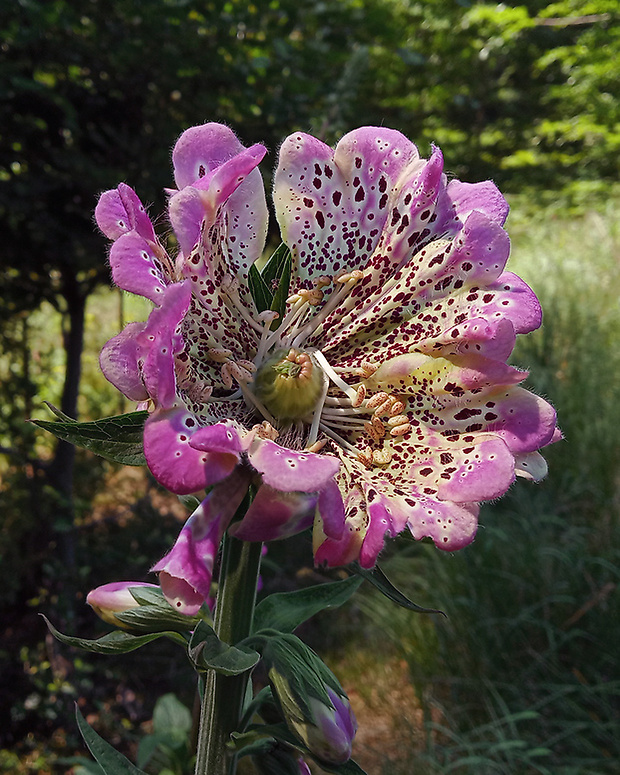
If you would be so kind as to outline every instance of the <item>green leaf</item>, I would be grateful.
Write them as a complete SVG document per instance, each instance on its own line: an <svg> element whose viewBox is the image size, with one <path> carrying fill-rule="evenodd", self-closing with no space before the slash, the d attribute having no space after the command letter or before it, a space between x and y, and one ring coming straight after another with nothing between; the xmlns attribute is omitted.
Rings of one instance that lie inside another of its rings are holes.
<svg viewBox="0 0 620 775"><path fill-rule="evenodd" d="M424 608L414 603L410 600L390 582L381 569L377 566L371 570L364 569L358 563L354 563L350 566L352 571L375 586L382 594L400 606L419 613L432 614L439 614L446 616L444 612L438 609Z"/></svg>
<svg viewBox="0 0 620 775"><path fill-rule="evenodd" d="M260 658L259 654L252 649L243 646L238 648L230 645L220 640L214 630L202 620L195 630L189 645L189 654L198 669L213 669L217 672L229 676L236 675L246 672L256 665Z"/></svg>
<svg viewBox="0 0 620 775"><path fill-rule="evenodd" d="M344 603L352 596L362 583L362 578L353 576L345 580L321 584L292 592L272 594L261 601L255 609L253 625L253 633L263 629L272 629L289 633L305 621L322 610L338 607Z"/></svg>
<svg viewBox="0 0 620 775"><path fill-rule="evenodd" d="M271 309L275 310L279 314L279 318L273 321L271 325L271 330L276 330L283 320L286 309L286 301L289 295L292 261L291 253L287 246L282 243L275 252L265 268L263 274L267 282L270 282L267 278L266 273L273 259L278 255L277 273L272 282L279 281L271 303Z"/></svg>
<svg viewBox="0 0 620 775"><path fill-rule="evenodd" d="M128 465L145 465L143 450L143 431L148 412L141 411L101 419L96 421L80 423L70 418L57 421L31 420L33 424L53 434L58 438L88 450L108 460ZM60 417L65 417L58 409L49 405L52 412Z"/></svg>
<svg viewBox="0 0 620 775"><path fill-rule="evenodd" d="M146 775L143 771L130 762L127 758L115 749L95 732L92 728L86 721L76 704L76 716L78 727L87 746L93 756L101 767L105 775Z"/></svg>
<svg viewBox="0 0 620 775"><path fill-rule="evenodd" d="M179 733L185 735L190 733L192 726L192 715L189 709L182 703L178 699L174 693L167 693L158 699L155 705L153 713L153 731L157 734Z"/></svg>
<svg viewBox="0 0 620 775"><path fill-rule="evenodd" d="M273 292L265 282L263 277L254 264L250 266L248 274L248 282L251 294L258 312L260 313L271 308L273 297Z"/></svg>
<svg viewBox="0 0 620 775"><path fill-rule="evenodd" d="M134 635L130 633L118 630L113 631L97 639L85 639L66 635L58 631L44 615L43 617L49 630L56 639L65 644L86 650L93 653L105 654L126 653L133 651L150 642L165 636L184 645L186 641L179 633L169 631L152 633L141 635Z"/></svg>
<svg viewBox="0 0 620 775"><path fill-rule="evenodd" d="M193 629L200 620L199 616L187 616L178 612L169 605L167 609L159 605L141 605L140 607L120 612L115 612L114 617L133 632L148 633L162 632L170 630L177 632L186 632Z"/></svg>

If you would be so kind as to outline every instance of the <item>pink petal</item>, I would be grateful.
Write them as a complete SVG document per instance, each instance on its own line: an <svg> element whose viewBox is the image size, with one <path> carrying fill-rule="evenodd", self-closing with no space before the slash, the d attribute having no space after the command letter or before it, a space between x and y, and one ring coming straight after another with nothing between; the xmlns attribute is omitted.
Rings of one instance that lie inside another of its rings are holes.
<svg viewBox="0 0 620 775"><path fill-rule="evenodd" d="M109 190L102 194L95 209L95 218L99 227L103 233L111 239L115 240L125 233L134 230L145 239L155 242L156 238L153 226L140 200L133 190L125 184L121 183L117 189Z"/></svg>
<svg viewBox="0 0 620 775"><path fill-rule="evenodd" d="M271 440L254 437L248 450L248 457L252 466L261 473L264 483L278 490L284 491L317 492L323 489L338 471L341 462L335 457L307 452L297 452L281 446Z"/></svg>
<svg viewBox="0 0 620 775"><path fill-rule="evenodd" d="M114 281L121 288L127 291L141 295L151 300L156 304L161 304L166 286L161 264L150 244L136 232L132 231L121 236L114 242L110 254L110 262Z"/></svg>
<svg viewBox="0 0 620 775"><path fill-rule="evenodd" d="M229 480L216 486L202 502L193 514L189 517L171 551L151 569L158 573L163 593L173 607L185 614L192 615L196 613L204 601L209 598L210 593L214 560L218 552L220 543L225 530L244 497L247 490L247 477L233 475Z"/></svg>
<svg viewBox="0 0 620 775"><path fill-rule="evenodd" d="M127 325L125 329L107 342L102 349L99 358L100 367L105 377L126 396L134 401L142 401L147 400L149 396L142 379L138 361L139 356L138 335L145 329L145 323L134 322Z"/></svg>
<svg viewBox="0 0 620 775"><path fill-rule="evenodd" d="M246 514L241 521L233 524L229 529L229 534L243 541L269 541L288 537L309 528L313 523L317 505L318 495L314 493L292 492L283 492L263 484L259 489Z"/></svg>
<svg viewBox="0 0 620 775"><path fill-rule="evenodd" d="M190 438L197 425L196 418L181 405L168 410L158 410L146 420L144 435L144 451L148 466L157 480L168 489L177 494L189 494L216 483L230 475L238 464L238 455L230 452L206 452L193 448L190 444Z"/></svg>

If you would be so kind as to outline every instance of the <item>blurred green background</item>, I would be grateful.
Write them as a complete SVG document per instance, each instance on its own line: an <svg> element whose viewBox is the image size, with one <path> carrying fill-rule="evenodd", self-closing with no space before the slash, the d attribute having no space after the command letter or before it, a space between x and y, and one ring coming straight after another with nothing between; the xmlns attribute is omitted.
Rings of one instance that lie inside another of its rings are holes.
<svg viewBox="0 0 620 775"><path fill-rule="evenodd" d="M170 646L157 644L122 658L86 657L52 641L36 612L44 612L61 629L88 637L104 631L82 601L90 588L114 579L142 579L173 539L186 512L141 469L120 468L53 440L24 421L29 417L49 418L44 400L83 420L130 410L98 372L97 351L126 321L145 318L146 305L109 287L105 240L93 228L92 213L98 193L124 179L159 213L170 177L169 149L184 128L210 119L228 123L246 144L263 141L272 152L263 166L267 187L280 140L294 130L307 130L329 142L362 123L400 128L427 156L431 141L441 145L449 172L469 182L493 178L511 200L512 268L535 288L546 312L542 329L518 343L513 362L531 370L530 386L555 404L566 439L547 451L551 475L539 486L519 482L501 502L485 506L476 543L453 556L401 538L382 555L383 570L418 603L446 610L449 619L422 617L389 606L366 589L342 613L321 615L304 635L344 681L361 722L355 758L373 775L530 775L603 775L620 771L620 613L618 604L620 475L620 315L617 286L620 240L618 171L620 151L620 2L613 0L501 4L445 0L275 0L198 2L194 0L14 0L0 5L0 284L0 649L1 691L0 770L7 773L96 772L71 757L84 751L72 717L75 700L100 732L132 757L165 716L178 719L178 735L157 749L146 768L153 772L188 772L186 715L170 697L153 713L157 699L172 692L190 709L193 701L192 673ZM266 589L290 588L313 579L310 545L304 538L271 549L263 569Z"/></svg>

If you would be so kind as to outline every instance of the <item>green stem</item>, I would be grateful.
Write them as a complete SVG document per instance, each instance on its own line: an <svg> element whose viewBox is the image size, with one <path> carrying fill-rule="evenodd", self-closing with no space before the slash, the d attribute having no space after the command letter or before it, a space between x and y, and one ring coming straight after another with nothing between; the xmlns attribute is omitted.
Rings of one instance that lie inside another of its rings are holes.
<svg viewBox="0 0 620 775"><path fill-rule="evenodd" d="M195 775L234 775L236 768L236 757L226 746L232 732L238 729L249 675L225 676L210 670L207 675L201 710L201 720L198 739ZM224 642L234 645L250 634L255 604L257 583L263 544L243 542L225 535L223 543L223 549L214 625L218 637Z"/></svg>

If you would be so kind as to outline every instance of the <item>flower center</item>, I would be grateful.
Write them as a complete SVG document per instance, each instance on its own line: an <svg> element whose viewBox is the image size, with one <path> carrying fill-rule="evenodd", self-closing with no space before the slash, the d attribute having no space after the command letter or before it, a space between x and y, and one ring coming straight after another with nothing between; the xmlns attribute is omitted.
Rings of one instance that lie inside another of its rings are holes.
<svg viewBox="0 0 620 775"><path fill-rule="evenodd" d="M326 378L324 372L309 353L292 348L288 350L281 349L276 351L260 365L254 377L253 390L256 396L276 419L286 422L306 418L317 408L322 396Z"/></svg>

